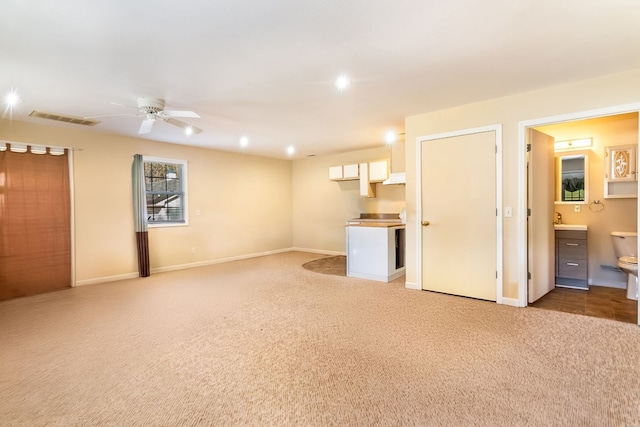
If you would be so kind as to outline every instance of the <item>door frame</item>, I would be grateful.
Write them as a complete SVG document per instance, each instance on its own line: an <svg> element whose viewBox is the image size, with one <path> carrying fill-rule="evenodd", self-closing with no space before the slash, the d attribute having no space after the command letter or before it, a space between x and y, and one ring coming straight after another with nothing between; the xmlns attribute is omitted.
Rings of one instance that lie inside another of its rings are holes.
<svg viewBox="0 0 640 427"><path fill-rule="evenodd" d="M526 134L527 129L531 127L556 124L629 113L638 113L640 118L640 103L633 103L597 109L539 118L522 121L518 123L518 215L517 228L518 250L518 297L517 306L524 307L528 306L527 297L527 258L528 252L527 223L527 193ZM640 215L638 215L638 228L640 231ZM638 206L640 209L640 197L638 197ZM640 125L638 138L640 144Z"/></svg>
<svg viewBox="0 0 640 427"><path fill-rule="evenodd" d="M417 137L416 142L416 206L415 229L421 231L417 233L416 268L417 289L423 290L422 269L422 247L423 243L422 234L422 163L422 146L424 142L440 139L469 135L487 132L495 132L495 145L496 149L495 158L496 231L496 303L503 304L503 248L502 193L502 124L491 125Z"/></svg>

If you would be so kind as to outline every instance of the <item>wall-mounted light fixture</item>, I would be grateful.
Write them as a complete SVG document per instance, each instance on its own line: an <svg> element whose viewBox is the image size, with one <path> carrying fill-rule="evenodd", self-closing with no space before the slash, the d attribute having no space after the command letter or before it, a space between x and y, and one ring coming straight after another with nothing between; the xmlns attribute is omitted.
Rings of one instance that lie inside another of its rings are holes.
<svg viewBox="0 0 640 427"><path fill-rule="evenodd" d="M584 138L580 139L559 141L554 142L554 151L559 151L566 150L581 149L593 146L592 145L592 138Z"/></svg>

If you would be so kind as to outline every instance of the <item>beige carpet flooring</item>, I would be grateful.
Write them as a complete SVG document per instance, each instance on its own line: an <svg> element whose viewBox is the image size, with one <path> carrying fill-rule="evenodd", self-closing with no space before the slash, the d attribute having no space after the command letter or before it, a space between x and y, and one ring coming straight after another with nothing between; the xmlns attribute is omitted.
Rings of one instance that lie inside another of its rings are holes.
<svg viewBox="0 0 640 427"><path fill-rule="evenodd" d="M385 283L315 273L300 267L319 255L295 252L188 270L158 274L146 278L82 287L0 303L0 426L216 426L239 425L312 426L330 425L523 426L628 426L640 424L640 327L631 324L533 308L515 308L465 298L405 289L403 280Z"/></svg>

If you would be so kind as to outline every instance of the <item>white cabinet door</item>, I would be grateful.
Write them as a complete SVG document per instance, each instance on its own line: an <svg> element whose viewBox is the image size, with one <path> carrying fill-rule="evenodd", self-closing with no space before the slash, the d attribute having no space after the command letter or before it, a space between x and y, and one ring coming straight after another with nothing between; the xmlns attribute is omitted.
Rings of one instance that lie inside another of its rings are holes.
<svg viewBox="0 0 640 427"><path fill-rule="evenodd" d="M606 168L605 172L604 193L604 198L636 198L638 194L638 188L636 164L636 145L626 145L624 146L615 146L605 147L605 160Z"/></svg>
<svg viewBox="0 0 640 427"><path fill-rule="evenodd" d="M349 164L347 165L343 165L343 179L357 179L359 176L359 165L357 164Z"/></svg>
<svg viewBox="0 0 640 427"><path fill-rule="evenodd" d="M371 279L379 277L383 277L387 274L388 254L387 248L388 232L386 228L352 226L348 227L348 275L354 277L367 278Z"/></svg>
<svg viewBox="0 0 640 427"><path fill-rule="evenodd" d="M404 241L396 241L396 230L404 230L404 227L382 227L348 226L347 231L347 276L379 281L388 282L402 276L405 271L405 266L397 267L396 256L401 256L396 251L396 244L403 244Z"/></svg>
<svg viewBox="0 0 640 427"><path fill-rule="evenodd" d="M369 163L360 163L360 197L375 197L375 190L373 186L369 180Z"/></svg>
<svg viewBox="0 0 640 427"><path fill-rule="evenodd" d="M387 160L383 160L379 161L369 162L369 182L382 182L388 178L388 164Z"/></svg>
<svg viewBox="0 0 640 427"><path fill-rule="evenodd" d="M329 167L329 179L332 180L339 180L343 178L343 167L344 166L341 165L337 166L333 166Z"/></svg>

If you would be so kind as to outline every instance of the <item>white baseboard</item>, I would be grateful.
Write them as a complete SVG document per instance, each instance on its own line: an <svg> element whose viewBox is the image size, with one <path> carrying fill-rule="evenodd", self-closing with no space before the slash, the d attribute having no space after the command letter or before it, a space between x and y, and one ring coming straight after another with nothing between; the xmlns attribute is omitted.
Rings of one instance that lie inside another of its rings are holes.
<svg viewBox="0 0 640 427"><path fill-rule="evenodd" d="M347 277L352 277L370 280L382 282L386 282L387 283L396 279L404 275L405 273L404 267L400 270L388 276L375 274L352 272L351 273L347 272Z"/></svg>
<svg viewBox="0 0 640 427"><path fill-rule="evenodd" d="M520 303L519 299L513 298L507 298L503 297L502 300L501 304L516 307L522 307L522 305Z"/></svg>
<svg viewBox="0 0 640 427"><path fill-rule="evenodd" d="M297 250L293 248L286 248L276 250L237 256L191 263L154 268L150 269L152 274L173 271L218 264L239 260L265 256ZM137 272L123 274L76 281L74 286L80 286L97 284L118 281L122 280L138 278L140 274Z"/></svg>
<svg viewBox="0 0 640 427"><path fill-rule="evenodd" d="M589 286L598 286L616 288L622 289L626 289L627 285L627 283L625 282L611 281L612 282L606 281L607 282L598 280L598 283L593 283L590 279L588 282Z"/></svg>
<svg viewBox="0 0 640 427"><path fill-rule="evenodd" d="M76 281L74 287L104 283L123 280L132 279L139 277L138 271L133 273L129 273L111 276L101 277Z"/></svg>
<svg viewBox="0 0 640 427"><path fill-rule="evenodd" d="M296 251L301 252L314 253L326 255L341 255L345 256L346 252L335 251L331 251L316 249L294 247L293 247L288 250L292 251Z"/></svg>
<svg viewBox="0 0 640 427"><path fill-rule="evenodd" d="M405 281L405 288L407 289L418 290L422 290L417 283L407 281L406 283Z"/></svg>
<svg viewBox="0 0 640 427"><path fill-rule="evenodd" d="M285 248L276 250L237 256L217 259L177 265L155 268L151 268L151 273L159 273L186 269L207 266L240 260L272 255L292 251L292 248Z"/></svg>

